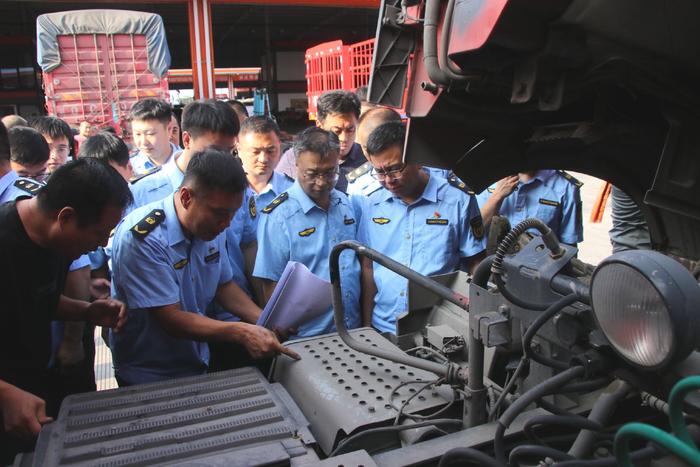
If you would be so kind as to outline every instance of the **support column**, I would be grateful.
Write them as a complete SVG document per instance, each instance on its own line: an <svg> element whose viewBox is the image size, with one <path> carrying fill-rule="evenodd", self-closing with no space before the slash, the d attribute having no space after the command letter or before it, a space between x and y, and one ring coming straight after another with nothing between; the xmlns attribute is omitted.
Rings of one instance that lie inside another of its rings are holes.
<svg viewBox="0 0 700 467"><path fill-rule="evenodd" d="M193 86L195 99L215 98L216 83L214 73L214 61L213 38L211 22L211 0L188 0L189 30L193 79Z"/></svg>

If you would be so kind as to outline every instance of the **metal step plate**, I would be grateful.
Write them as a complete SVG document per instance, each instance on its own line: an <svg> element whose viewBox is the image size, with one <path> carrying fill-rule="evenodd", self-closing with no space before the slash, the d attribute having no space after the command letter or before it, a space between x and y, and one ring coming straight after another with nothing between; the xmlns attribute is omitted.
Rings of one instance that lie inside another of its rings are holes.
<svg viewBox="0 0 700 467"><path fill-rule="evenodd" d="M397 410L391 407L390 399L392 390L401 384L412 381L417 383L403 386L394 395L394 405L398 407L426 383L438 379L434 374L355 351L345 345L336 333L322 336L290 342L285 344L301 355L302 360L277 359L273 380L281 383L288 391L311 424L311 430L323 451L328 454L339 440L361 428L386 424L396 418ZM427 390L411 400L404 411L411 413L421 413L444 406L453 397L449 388L441 387L436 390ZM402 351L369 327L349 331L353 337L374 346L400 352Z"/></svg>
<svg viewBox="0 0 700 467"><path fill-rule="evenodd" d="M63 403L57 420L42 430L35 452L34 465L51 466L105 466L200 465L258 465L274 463L289 463L291 458L310 455L309 461L318 457L307 447L315 442L305 418L281 386L269 383L256 368L245 368L229 371L107 391L70 396Z"/></svg>

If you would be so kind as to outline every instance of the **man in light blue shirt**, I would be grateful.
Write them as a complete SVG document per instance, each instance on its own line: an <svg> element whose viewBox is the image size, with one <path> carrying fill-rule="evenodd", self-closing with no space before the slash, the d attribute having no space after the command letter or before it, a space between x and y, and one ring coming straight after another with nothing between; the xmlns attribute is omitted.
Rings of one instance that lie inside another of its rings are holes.
<svg viewBox="0 0 700 467"><path fill-rule="evenodd" d="M163 100L152 98L138 100L133 106L130 113L133 143L138 149L138 153L132 157L131 161L135 176L141 176L169 162L180 149L170 141L172 110L169 104Z"/></svg>
<svg viewBox="0 0 700 467"><path fill-rule="evenodd" d="M237 213L227 232L227 239L230 245L237 241L241 244L229 249L232 263L242 264L243 258L238 256L241 252L245 257L246 275L251 277L257 249L257 228L259 217L259 210L265 207L293 184L294 180L284 174L275 171L281 155L280 130L275 121L269 118L254 116L243 121L237 144L237 151L245 170L248 183L244 193L243 206ZM262 301L261 284L250 284L256 290L255 297Z"/></svg>
<svg viewBox="0 0 700 467"><path fill-rule="evenodd" d="M185 170L194 153L201 151L210 146L214 146L222 150L231 152L234 148L239 129L238 121L234 113L228 105L222 102L213 100L193 101L184 108L182 116L182 136L184 149L164 165L150 174L140 177L132 183L131 190L134 197L134 209L164 198L178 189L184 177Z"/></svg>
<svg viewBox="0 0 700 467"><path fill-rule="evenodd" d="M406 130L401 122L389 122L380 126L371 133L367 142L367 151L373 167L372 172L382 185L382 188L370 194L364 204L359 236L361 242L424 275L444 274L458 270L462 261L471 273L482 257L485 246L484 231L475 197L468 194L466 186L454 176L448 180L423 170L420 165L403 163L403 147ZM363 324L373 326L383 332L396 332L395 324L397 315L408 311L408 280L371 261L362 259L363 308Z"/></svg>
<svg viewBox="0 0 700 467"><path fill-rule="evenodd" d="M260 358L283 352L295 357L294 353L282 347L272 332L251 324L259 318L260 310L232 280L232 272L226 257L225 230L242 202L242 193L245 186L245 175L239 162L228 153L210 148L196 155L190 162L181 188L171 196L138 209L127 216L116 229L113 245L113 295L122 298L129 309L129 324L111 338L116 375L120 384L129 385L205 373L209 360L208 341L237 343L245 346L253 357ZM244 322L228 323L206 317L205 310L214 299L229 312L238 314Z"/></svg>
<svg viewBox="0 0 700 467"><path fill-rule="evenodd" d="M346 195L333 188L338 176L339 143L336 134L317 128L307 128L295 138L294 149L298 179L294 184L260 211L260 222L258 228L258 251L253 275L262 279L265 299L269 299L288 261L296 261L305 265L311 272L325 280L330 280L328 260L333 246L342 241L357 239L357 222L355 213ZM353 251L344 251L340 257L345 310L345 323L348 328L359 327L360 293L360 265ZM331 332L335 329L332 308L323 314L299 327L297 337L306 337Z"/></svg>
<svg viewBox="0 0 700 467"><path fill-rule="evenodd" d="M485 225L489 225L493 215L505 216L513 227L527 218L537 218L547 224L558 237L560 241L574 246L583 240L583 229L580 192L581 183L566 172L553 170L538 170L507 177L494 184L478 195L478 199Z"/></svg>

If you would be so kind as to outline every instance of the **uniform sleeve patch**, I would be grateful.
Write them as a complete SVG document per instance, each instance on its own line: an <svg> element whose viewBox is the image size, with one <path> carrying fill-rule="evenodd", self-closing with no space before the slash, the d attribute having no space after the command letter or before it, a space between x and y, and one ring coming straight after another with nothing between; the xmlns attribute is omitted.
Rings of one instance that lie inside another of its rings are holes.
<svg viewBox="0 0 700 467"><path fill-rule="evenodd" d="M458 189L471 196L475 194L468 186L455 175L453 175L448 178L448 183L454 187Z"/></svg>
<svg viewBox="0 0 700 467"><path fill-rule="evenodd" d="M388 224L391 220L387 218L383 217L376 217L371 219L377 224L382 225Z"/></svg>
<svg viewBox="0 0 700 467"><path fill-rule="evenodd" d="M36 195L43 185L39 183L23 179L19 179L14 182L14 186L32 195Z"/></svg>
<svg viewBox="0 0 700 467"><path fill-rule="evenodd" d="M314 227L310 227L299 232L298 235L302 237L307 237L313 234L316 230L316 228Z"/></svg>
<svg viewBox="0 0 700 467"><path fill-rule="evenodd" d="M556 207L557 207L561 204L559 202L542 198L540 198L539 201L540 204Z"/></svg>
<svg viewBox="0 0 700 467"><path fill-rule="evenodd" d="M268 214L270 213L281 204L287 200L289 196L287 192L284 192L279 195L269 204L264 208L262 210L263 213Z"/></svg>
<svg viewBox="0 0 700 467"><path fill-rule="evenodd" d="M177 262L173 265L174 269L178 270L184 268L189 262L190 261L186 258L183 259Z"/></svg>
<svg viewBox="0 0 700 467"><path fill-rule="evenodd" d="M249 199L248 208L251 219L255 219L257 215L257 211L255 199L252 195Z"/></svg>
<svg viewBox="0 0 700 467"><path fill-rule="evenodd" d="M151 169L145 173L138 176L136 176L130 179L130 183L133 184L151 175L160 171L161 170L161 166L156 166Z"/></svg>
<svg viewBox="0 0 700 467"><path fill-rule="evenodd" d="M205 262L206 263L210 263L218 260L220 256L220 252L218 251L217 251L213 253L209 255L208 255L204 258Z"/></svg>
<svg viewBox="0 0 700 467"><path fill-rule="evenodd" d="M470 220L470 224L473 236L478 239L482 239L484 235L484 229L482 217L480 215L474 217Z"/></svg>
<svg viewBox="0 0 700 467"><path fill-rule="evenodd" d="M158 209L154 209L145 217L130 229L135 237L141 240L145 238L161 223L165 220L165 215L163 210Z"/></svg>
<svg viewBox="0 0 700 467"><path fill-rule="evenodd" d="M558 173L563 176L566 180L573 184L577 187L580 188L583 186L583 182L580 181L565 171L559 169Z"/></svg>
<svg viewBox="0 0 700 467"><path fill-rule="evenodd" d="M446 225L450 224L448 219L436 218L427 218L426 220L426 224L429 225Z"/></svg>
<svg viewBox="0 0 700 467"><path fill-rule="evenodd" d="M346 174L346 178L350 184L357 180L361 176L370 171L371 165L368 161L360 166Z"/></svg>

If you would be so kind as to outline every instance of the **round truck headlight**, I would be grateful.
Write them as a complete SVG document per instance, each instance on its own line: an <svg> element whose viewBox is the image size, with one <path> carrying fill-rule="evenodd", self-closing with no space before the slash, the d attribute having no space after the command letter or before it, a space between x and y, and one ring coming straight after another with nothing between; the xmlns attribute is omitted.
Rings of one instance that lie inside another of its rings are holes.
<svg viewBox="0 0 700 467"><path fill-rule="evenodd" d="M624 360L642 369L655 370L683 359L697 346L700 335L700 288L694 278L684 267L674 260L657 252L637 250L618 253L607 258L600 263L593 274L590 287L591 303L597 323L614 349Z"/></svg>

